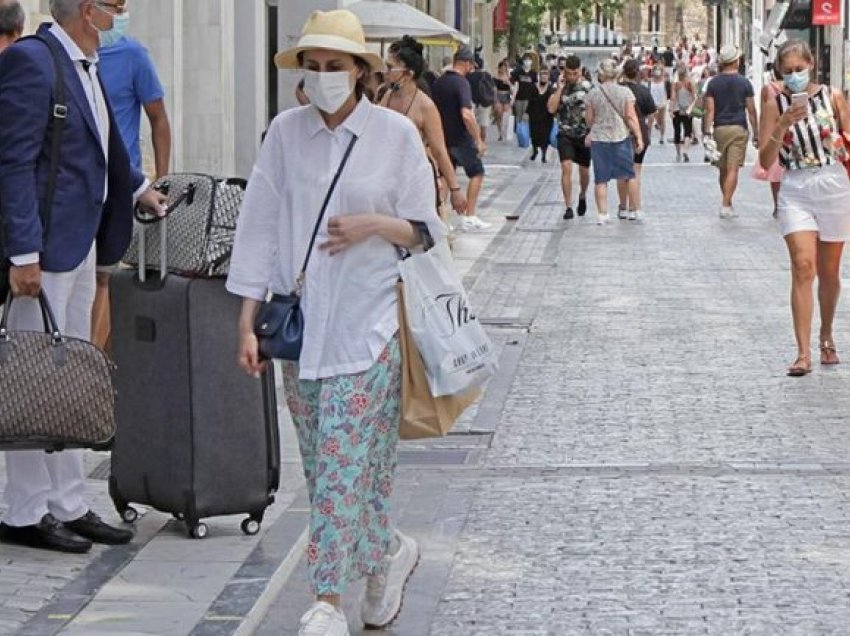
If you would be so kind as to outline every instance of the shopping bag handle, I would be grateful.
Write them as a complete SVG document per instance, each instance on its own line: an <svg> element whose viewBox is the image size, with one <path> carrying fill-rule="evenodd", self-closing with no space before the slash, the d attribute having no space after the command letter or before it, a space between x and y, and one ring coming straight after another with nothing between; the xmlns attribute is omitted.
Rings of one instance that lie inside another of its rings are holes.
<svg viewBox="0 0 850 636"><path fill-rule="evenodd" d="M38 299L44 327L44 332L52 336L54 346L62 343L63 338L59 329L51 306L43 289L39 293ZM2 319L0 319L0 341L8 342L10 338L8 327L8 320L12 304L16 297L10 292L6 300Z"/></svg>

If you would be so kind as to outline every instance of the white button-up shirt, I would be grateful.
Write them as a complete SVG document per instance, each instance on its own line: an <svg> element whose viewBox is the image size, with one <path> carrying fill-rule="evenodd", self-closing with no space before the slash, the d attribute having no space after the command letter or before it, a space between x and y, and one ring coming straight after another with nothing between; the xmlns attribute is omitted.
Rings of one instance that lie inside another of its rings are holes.
<svg viewBox="0 0 850 636"><path fill-rule="evenodd" d="M418 131L407 118L363 100L337 129L330 131L313 105L282 112L272 123L252 174L239 217L227 288L232 293L255 300L265 300L268 291L284 294L291 293L326 193L353 135L359 136L328 207L307 270L301 305L305 320L304 342L299 363L301 379L311 380L362 372L371 367L398 328L396 287L399 259L395 246L376 235L333 256L318 247L328 239L327 219L344 215L377 214L426 223L435 241L445 236L445 227L436 215L434 177Z"/></svg>

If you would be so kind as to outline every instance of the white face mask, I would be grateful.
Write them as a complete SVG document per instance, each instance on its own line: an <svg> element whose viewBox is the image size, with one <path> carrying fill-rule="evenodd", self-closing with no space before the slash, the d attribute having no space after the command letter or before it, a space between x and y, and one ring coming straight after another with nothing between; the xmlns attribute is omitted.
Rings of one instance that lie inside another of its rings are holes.
<svg viewBox="0 0 850 636"><path fill-rule="evenodd" d="M531 70L532 66L532 62L529 60L525 60L523 63L523 69L527 72Z"/></svg>
<svg viewBox="0 0 850 636"><path fill-rule="evenodd" d="M333 114L340 110L352 93L354 89L350 71L332 72L321 72L304 70L304 92L315 107L328 114Z"/></svg>

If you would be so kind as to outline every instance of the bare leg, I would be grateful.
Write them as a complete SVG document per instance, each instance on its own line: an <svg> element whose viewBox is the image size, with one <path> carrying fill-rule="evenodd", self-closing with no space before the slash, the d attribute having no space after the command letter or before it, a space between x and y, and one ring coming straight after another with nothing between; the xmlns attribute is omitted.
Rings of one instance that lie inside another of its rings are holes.
<svg viewBox="0 0 850 636"><path fill-rule="evenodd" d="M810 345L813 303L813 291L812 287L817 270L817 232L794 232L785 237L789 252L792 268L792 279L791 304L795 336L798 349L798 361L810 362Z"/></svg>
<svg viewBox="0 0 850 636"><path fill-rule="evenodd" d="M841 290L840 275L840 266L844 243L838 242L826 242L818 241L817 248L817 273L819 285L818 292L821 319L820 336L821 346L825 343L833 344L833 323Z"/></svg>
<svg viewBox="0 0 850 636"><path fill-rule="evenodd" d="M579 166L580 190L580 197L585 199L590 181L590 176L589 167Z"/></svg>
<svg viewBox="0 0 850 636"><path fill-rule="evenodd" d="M621 209L625 210L630 208L630 199L629 195L630 185L630 181L625 179L619 179L617 182L617 190L620 210Z"/></svg>
<svg viewBox="0 0 850 636"><path fill-rule="evenodd" d="M604 182L595 184L595 196L598 215L604 219L607 215L607 183Z"/></svg>
<svg viewBox="0 0 850 636"><path fill-rule="evenodd" d="M738 184L739 167L737 165L733 166L728 166L725 174L725 178L722 184L723 202L723 206L728 207L732 205L732 200Z"/></svg>
<svg viewBox="0 0 850 636"><path fill-rule="evenodd" d="M572 207L572 161L567 160L561 163L562 173L561 181L565 207ZM580 179L581 177L581 172L582 168L580 166Z"/></svg>
<svg viewBox="0 0 850 636"><path fill-rule="evenodd" d="M635 164L635 178L628 181L628 190L629 210L640 210L642 205L641 188L642 168L642 164Z"/></svg>
<svg viewBox="0 0 850 636"><path fill-rule="evenodd" d="M320 595L315 598L319 602L324 602L329 604L338 609L341 607L341 599L340 595Z"/></svg>
<svg viewBox="0 0 850 636"><path fill-rule="evenodd" d="M776 212L778 204L778 196L780 188L780 182L770 182L771 189L774 206L774 213Z"/></svg>
<svg viewBox="0 0 850 636"><path fill-rule="evenodd" d="M476 215L477 205L478 200L483 183L484 175L481 175L474 177L469 180L467 197L468 207L468 216L472 217Z"/></svg>

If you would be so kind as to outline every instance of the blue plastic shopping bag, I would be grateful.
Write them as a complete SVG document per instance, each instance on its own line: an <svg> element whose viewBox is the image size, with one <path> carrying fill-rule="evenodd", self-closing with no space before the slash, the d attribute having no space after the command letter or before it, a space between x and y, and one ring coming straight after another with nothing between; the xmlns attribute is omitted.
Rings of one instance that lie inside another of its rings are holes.
<svg viewBox="0 0 850 636"><path fill-rule="evenodd" d="M522 121L517 124L517 138L519 147L524 148L528 148L530 145L530 127L528 121Z"/></svg>

